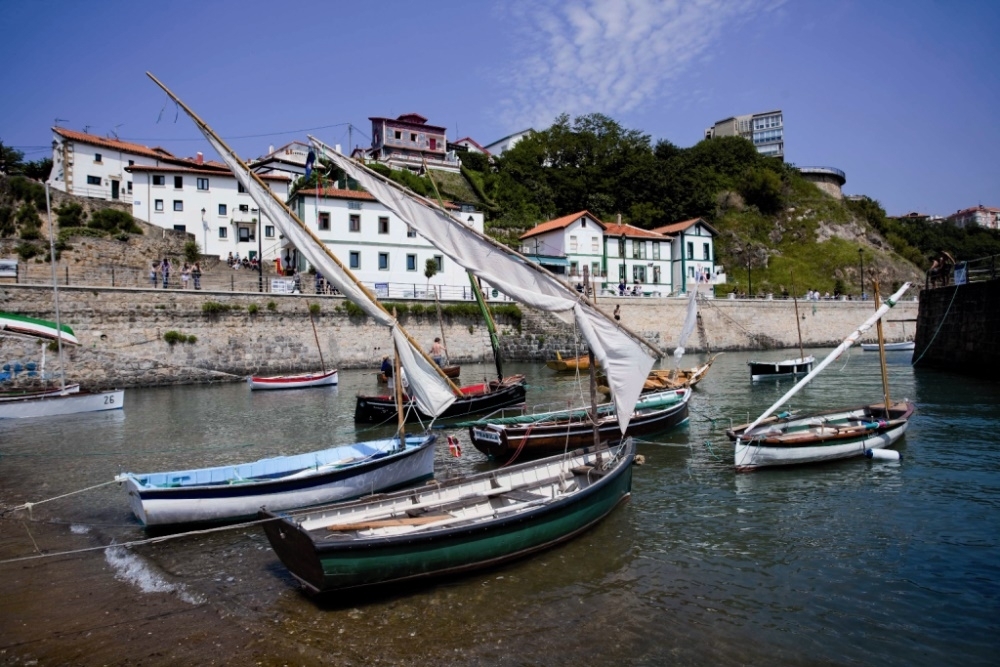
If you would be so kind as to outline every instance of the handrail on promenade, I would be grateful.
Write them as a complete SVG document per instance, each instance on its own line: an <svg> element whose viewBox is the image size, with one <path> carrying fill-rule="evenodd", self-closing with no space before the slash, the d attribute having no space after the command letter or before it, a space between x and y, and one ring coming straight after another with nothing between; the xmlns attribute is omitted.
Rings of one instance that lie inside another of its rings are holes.
<svg viewBox="0 0 1000 667"><path fill-rule="evenodd" d="M925 284L926 289L994 280L998 279L998 255L993 255L975 259L957 262L954 266L947 266L935 273L930 270L926 273Z"/></svg>

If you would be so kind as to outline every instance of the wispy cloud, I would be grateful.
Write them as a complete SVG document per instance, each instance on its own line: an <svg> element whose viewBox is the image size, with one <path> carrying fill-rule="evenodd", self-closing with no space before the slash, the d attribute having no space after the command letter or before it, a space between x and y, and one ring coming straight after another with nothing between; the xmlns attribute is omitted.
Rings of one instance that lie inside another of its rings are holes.
<svg viewBox="0 0 1000 667"><path fill-rule="evenodd" d="M512 43L515 55L504 78L502 107L503 124L513 130L548 127L559 113L575 115L597 112L614 116L637 110L671 93L670 83L700 58L710 57L713 44L751 18L781 5L786 0L581 0L536 2L507 6L519 29Z"/></svg>

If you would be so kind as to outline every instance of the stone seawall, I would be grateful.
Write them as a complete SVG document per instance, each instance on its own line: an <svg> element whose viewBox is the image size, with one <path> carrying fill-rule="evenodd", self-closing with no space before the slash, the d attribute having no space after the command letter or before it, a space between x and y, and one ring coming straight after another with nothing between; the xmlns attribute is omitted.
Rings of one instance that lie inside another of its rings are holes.
<svg viewBox="0 0 1000 667"><path fill-rule="evenodd" d="M59 296L61 321L73 328L82 345L67 349L67 377L88 387L166 385L240 380L252 373L273 374L317 369L320 363L317 336L326 367L375 369L392 347L388 331L365 317L349 316L340 298L303 295L113 288L60 287ZM699 325L686 344L687 351L787 348L798 346L793 302L720 300L700 301ZM565 354L585 351L573 325L547 314L525 309L521 323L499 319L504 358L516 361L541 361L554 357L557 350ZM673 350L687 310L687 299L608 298L599 300L598 307L610 313L620 303L622 323L667 354ZM872 312L873 303L820 301L798 303L803 344L808 347L836 345ZM444 335L451 362L492 362L488 332L481 319L445 316ZM52 289L37 286L1 285L0 310L51 320L55 319ZM402 316L400 321L415 340L426 347L443 329L434 315ZM0 338L0 363L40 361L40 344ZM887 340L902 340L905 324L893 320L916 319L917 302L900 303L887 317ZM170 330L196 341L170 344L163 337ZM308 314L308 304L319 304L315 335ZM46 372L58 370L56 354L46 352ZM217 304L226 310L205 312L206 303Z"/></svg>
<svg viewBox="0 0 1000 667"><path fill-rule="evenodd" d="M934 368L994 379L1000 378L1000 279L922 291L913 358L917 367Z"/></svg>

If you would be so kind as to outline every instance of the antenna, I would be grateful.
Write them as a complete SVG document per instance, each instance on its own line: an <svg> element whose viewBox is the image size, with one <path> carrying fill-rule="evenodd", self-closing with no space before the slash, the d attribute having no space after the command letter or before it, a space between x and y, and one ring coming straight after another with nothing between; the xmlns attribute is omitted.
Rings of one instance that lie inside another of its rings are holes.
<svg viewBox="0 0 1000 667"><path fill-rule="evenodd" d="M89 128L92 126L90 125L89 124L84 126L83 131L85 134L89 134Z"/></svg>
<svg viewBox="0 0 1000 667"><path fill-rule="evenodd" d="M117 131L118 128L124 125L124 123L119 123L114 126L111 132L111 133L114 137L116 140L120 140Z"/></svg>
<svg viewBox="0 0 1000 667"><path fill-rule="evenodd" d="M54 118L54 122L57 126L61 122L67 123L70 122L69 119Z"/></svg>

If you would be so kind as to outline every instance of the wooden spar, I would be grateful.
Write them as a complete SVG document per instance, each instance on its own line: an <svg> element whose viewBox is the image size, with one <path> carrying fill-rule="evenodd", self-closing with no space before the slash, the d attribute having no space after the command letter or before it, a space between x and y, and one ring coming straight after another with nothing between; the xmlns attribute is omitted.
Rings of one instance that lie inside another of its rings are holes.
<svg viewBox="0 0 1000 667"><path fill-rule="evenodd" d="M597 406L596 359L592 349L588 349L589 371L589 385L591 404L590 416L593 426L594 447L600 447L599 418ZM589 290L589 273L587 267L584 266L583 280L584 282L584 294L586 295Z"/></svg>
<svg viewBox="0 0 1000 667"><path fill-rule="evenodd" d="M156 84L189 115L203 133L210 135L238 163L242 166L246 176L255 181L285 212L300 228L314 240L316 244L343 272L354 284L363 293L380 309L387 315L390 315L374 294L360 282L354 276L331 251L276 195L261 179L256 173L247 168L237 154L191 109L150 72L145 73ZM402 326L397 321L396 326L415 349L450 387L455 395L461 397L461 390L443 372Z"/></svg>
<svg viewBox="0 0 1000 667"><path fill-rule="evenodd" d="M784 395L757 418L744 432L750 432L790 398L808 384L811 380L858 340L862 333L870 329L873 324L881 319L898 301L910 287L911 283L907 282L894 294L868 319L853 332L809 373L800 380Z"/></svg>
<svg viewBox="0 0 1000 667"><path fill-rule="evenodd" d="M437 313L439 321L439 325L441 332L441 340L445 353L445 365L449 365L450 361L447 349L447 345L445 337L445 332L443 324L443 319L442 312L438 296L437 290L435 290L435 301Z"/></svg>
<svg viewBox="0 0 1000 667"><path fill-rule="evenodd" d="M54 228L51 213L51 206L49 185L46 181L45 188L47 215L48 219L50 251L50 261L52 272L52 278L54 298L54 308L56 320L56 332L57 346L60 369L60 390L65 392L65 368L63 354L63 345L58 292L57 263L54 240Z"/></svg>
<svg viewBox="0 0 1000 667"><path fill-rule="evenodd" d="M487 243L493 246L498 252L519 258L528 269L557 281L563 285L567 295L572 295L578 302L589 303L584 294L578 294L568 285L547 269L529 259L517 251L505 245L486 235L477 233L478 236ZM662 352L626 326L614 321L609 315L595 308L594 310L610 322L617 328L625 332L638 343L646 347L652 352L655 359L662 359ZM362 165L358 165L371 177L381 181L396 190L403 190L401 185ZM454 217L441 207L423 197L413 195L414 200L429 208L435 209L449 217ZM327 153L331 152L330 147L312 135L307 135L310 141Z"/></svg>
<svg viewBox="0 0 1000 667"><path fill-rule="evenodd" d="M882 319L879 319L876 325L879 350L881 375L883 387L884 403L886 417L889 418L889 410L891 405L884 344L883 327ZM880 308L880 301L879 284L878 280L873 280L873 290L876 309Z"/></svg>
<svg viewBox="0 0 1000 667"><path fill-rule="evenodd" d="M401 449L404 447L405 429L405 417L402 402L402 387L401 366L399 357L398 348L394 342L394 377L393 377L395 400L397 411L397 434L400 439ZM396 308L393 308L393 317L396 317Z"/></svg>
<svg viewBox="0 0 1000 667"><path fill-rule="evenodd" d="M795 314L800 352L800 359L804 361L805 357L802 342L800 322L799 313L797 307L797 300L794 279L792 271L790 271L793 301L795 309Z"/></svg>
<svg viewBox="0 0 1000 667"><path fill-rule="evenodd" d="M307 306L317 346L321 363L321 371L325 374L326 372L325 363L323 358L322 351L314 318L311 305L307 301Z"/></svg>

